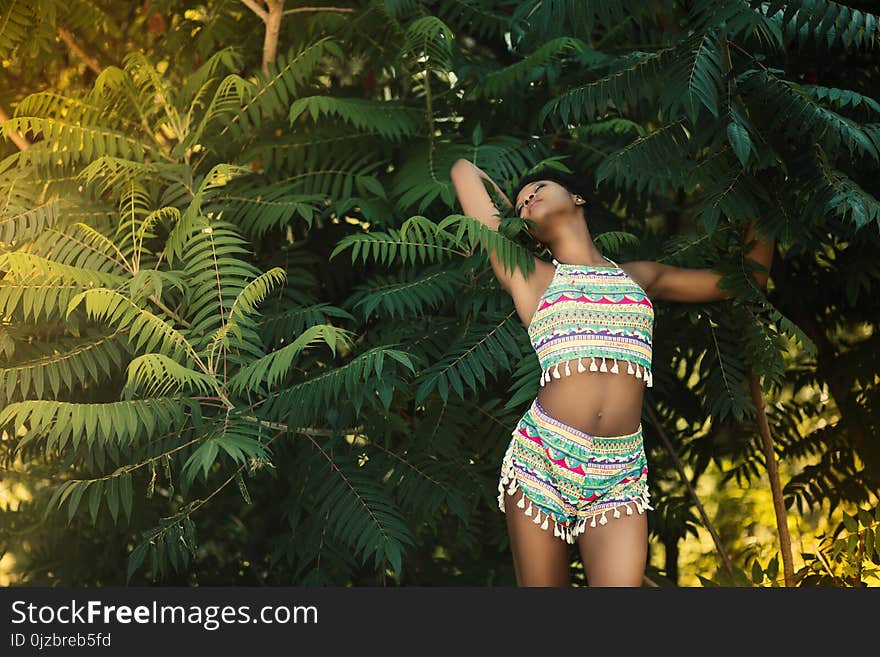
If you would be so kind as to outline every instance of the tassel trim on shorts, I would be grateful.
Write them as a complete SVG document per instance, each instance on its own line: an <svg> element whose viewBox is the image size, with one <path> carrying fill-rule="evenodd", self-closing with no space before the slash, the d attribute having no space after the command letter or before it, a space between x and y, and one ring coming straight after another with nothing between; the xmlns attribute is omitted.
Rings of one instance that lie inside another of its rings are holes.
<svg viewBox="0 0 880 657"><path fill-rule="evenodd" d="M554 536L574 545L577 536L585 532L587 527L594 527L607 524L608 520L606 513L613 511L613 517L618 519L621 515L621 509L625 507L627 515L632 515L633 511L630 505L634 506L640 515L649 509L656 510L650 504L650 492L646 487L644 492L636 498L626 501L622 501L616 506L579 519L573 523L568 521L562 522L553 519L553 528ZM502 472L498 486L498 503L500 511L505 512L504 502L505 484L508 484L506 492L511 495L520 490L516 480L512 461L506 456L502 468ZM531 516L535 513L533 522L540 525L541 529L549 531L549 523L551 516L545 510L542 523L541 509L534 505L531 499L523 492L516 506L524 510L525 515Z"/></svg>

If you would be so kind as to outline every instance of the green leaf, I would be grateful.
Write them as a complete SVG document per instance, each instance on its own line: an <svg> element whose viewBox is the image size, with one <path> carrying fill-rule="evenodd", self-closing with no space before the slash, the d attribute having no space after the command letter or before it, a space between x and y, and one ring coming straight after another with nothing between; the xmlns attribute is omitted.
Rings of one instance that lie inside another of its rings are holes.
<svg viewBox="0 0 880 657"><path fill-rule="evenodd" d="M110 510L114 522L117 522L119 504L118 481L118 477L111 477L108 481L108 487L106 496L109 510Z"/></svg>
<svg viewBox="0 0 880 657"><path fill-rule="evenodd" d="M479 146L483 141L483 133L481 123L478 121L472 133L471 143L475 146Z"/></svg>
<svg viewBox="0 0 880 657"><path fill-rule="evenodd" d="M126 585L128 585L133 574L141 565L150 547L150 543L145 540L137 545L129 556L128 560L126 581Z"/></svg>
<svg viewBox="0 0 880 657"><path fill-rule="evenodd" d="M738 123L730 122L727 126L727 138L742 166L745 167L748 161L752 146L750 137L746 128Z"/></svg>
<svg viewBox="0 0 880 657"><path fill-rule="evenodd" d="M89 509L93 526L96 525L97 517L104 488L103 484L103 480L96 480L91 488L89 495Z"/></svg>
<svg viewBox="0 0 880 657"><path fill-rule="evenodd" d="M764 576L763 571L758 559L754 559L752 566L751 573L752 582L758 585L762 583Z"/></svg>
<svg viewBox="0 0 880 657"><path fill-rule="evenodd" d="M68 512L68 527L74 515L83 494L91 482L87 481L76 482L77 484L70 497Z"/></svg>
<svg viewBox="0 0 880 657"><path fill-rule="evenodd" d="M772 581L776 580L779 570L779 556L777 552L773 557L768 564L766 571L768 578Z"/></svg>
<svg viewBox="0 0 880 657"><path fill-rule="evenodd" d="M132 480L132 474L129 472L124 472L120 478L120 493L125 514L128 522L131 520L131 515L133 499Z"/></svg>

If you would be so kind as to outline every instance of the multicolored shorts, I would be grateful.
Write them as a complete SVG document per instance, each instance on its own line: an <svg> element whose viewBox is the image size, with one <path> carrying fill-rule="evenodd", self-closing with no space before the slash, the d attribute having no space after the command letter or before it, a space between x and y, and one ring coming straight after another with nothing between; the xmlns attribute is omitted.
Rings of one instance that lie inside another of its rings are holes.
<svg viewBox="0 0 880 657"><path fill-rule="evenodd" d="M647 477L648 469L644 448L641 422L635 432L619 436L594 436L563 423L546 413L536 398L517 424L503 459L498 488L498 507L504 512L504 485L509 484L507 491L511 495L519 488L523 493L517 504L528 515L536 514L533 521L547 531L549 521L553 522L554 535L573 544L576 536L584 532L589 519L591 527L607 523L606 512L613 511L613 518L620 517L622 508L631 516L635 507L640 514L650 508Z"/></svg>

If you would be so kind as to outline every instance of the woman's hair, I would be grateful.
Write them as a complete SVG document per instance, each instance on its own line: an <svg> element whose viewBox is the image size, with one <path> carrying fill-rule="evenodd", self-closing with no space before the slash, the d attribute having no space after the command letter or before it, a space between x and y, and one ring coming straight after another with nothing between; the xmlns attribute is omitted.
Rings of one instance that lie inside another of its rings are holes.
<svg viewBox="0 0 880 657"><path fill-rule="evenodd" d="M540 180L551 180L566 188L570 193L579 195L584 201L584 205L580 206L587 210L590 206L590 196L585 192L589 188L587 183L577 176L556 169L544 167L524 176L519 180L517 186L514 191L514 202L516 197L526 184Z"/></svg>

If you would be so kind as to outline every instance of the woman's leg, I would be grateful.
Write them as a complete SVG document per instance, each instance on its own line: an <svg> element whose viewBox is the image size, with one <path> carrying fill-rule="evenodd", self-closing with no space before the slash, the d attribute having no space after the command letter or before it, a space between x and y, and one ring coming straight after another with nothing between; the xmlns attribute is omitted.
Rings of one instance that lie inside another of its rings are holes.
<svg viewBox="0 0 880 657"><path fill-rule="evenodd" d="M603 525L597 523L596 527L587 527L585 532L576 538L589 586L604 587L638 587L642 584L647 561L648 533L647 513L634 513L630 515L622 513L620 517L612 520Z"/></svg>
<svg viewBox="0 0 880 657"><path fill-rule="evenodd" d="M517 583L520 587L570 587L569 556L569 546L567 542L536 524L533 517L524 514L522 509L517 507L517 502L523 493L518 488L513 495L505 492L504 501L506 518Z"/></svg>

